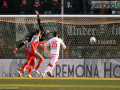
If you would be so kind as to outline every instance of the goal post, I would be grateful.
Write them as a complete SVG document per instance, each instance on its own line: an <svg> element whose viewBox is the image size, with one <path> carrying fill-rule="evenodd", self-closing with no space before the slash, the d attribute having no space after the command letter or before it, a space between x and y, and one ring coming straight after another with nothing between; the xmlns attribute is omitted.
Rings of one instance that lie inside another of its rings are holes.
<svg viewBox="0 0 120 90"><path fill-rule="evenodd" d="M50 33L47 37L46 35L46 40L49 40L54 35L52 35L54 31L58 31L59 35L59 37L63 39L67 47L67 49L62 51L62 47L60 53L60 58L63 59L84 59L82 58L89 59L102 59L115 58L119 58L120 56L120 37L119 39L120 33L120 15L40 15L42 25L45 31L49 29ZM4 51L0 51L0 58L12 58L10 59L17 58L26 58L25 46L19 49L16 55L13 54L13 50L15 49L17 45L24 41L26 35L28 35L32 32L39 28L38 25L37 20L37 16L35 15L0 15L0 43L4 43L4 45L2 45ZM44 51L45 50L39 50L40 53L46 58L50 58L49 55L50 50L49 48ZM91 37L93 36L98 40L94 43L90 43L90 37Z"/></svg>

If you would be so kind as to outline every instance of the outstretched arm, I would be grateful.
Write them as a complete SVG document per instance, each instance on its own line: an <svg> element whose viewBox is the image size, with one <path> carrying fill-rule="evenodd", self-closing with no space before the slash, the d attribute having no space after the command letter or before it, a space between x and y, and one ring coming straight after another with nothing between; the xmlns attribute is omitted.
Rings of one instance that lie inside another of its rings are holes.
<svg viewBox="0 0 120 90"><path fill-rule="evenodd" d="M41 21L39 17L39 12L37 11L35 11L37 15L38 25L39 25L39 29L44 31L43 27L41 25ZM49 30L45 30L45 35L51 34L50 33L50 31Z"/></svg>
<svg viewBox="0 0 120 90"><path fill-rule="evenodd" d="M45 49L48 48L42 45L43 44L44 44L48 42L49 41L44 41L46 42L39 42L39 45L41 49Z"/></svg>
<svg viewBox="0 0 120 90"><path fill-rule="evenodd" d="M39 44L44 44L48 42L49 41L43 41L39 42Z"/></svg>
<svg viewBox="0 0 120 90"><path fill-rule="evenodd" d="M37 18L40 31L41 30L43 30L43 26L42 28L39 16L39 12L37 11L34 12L37 14Z"/></svg>
<svg viewBox="0 0 120 90"><path fill-rule="evenodd" d="M46 49L48 47L44 47L42 44L40 47L42 49Z"/></svg>

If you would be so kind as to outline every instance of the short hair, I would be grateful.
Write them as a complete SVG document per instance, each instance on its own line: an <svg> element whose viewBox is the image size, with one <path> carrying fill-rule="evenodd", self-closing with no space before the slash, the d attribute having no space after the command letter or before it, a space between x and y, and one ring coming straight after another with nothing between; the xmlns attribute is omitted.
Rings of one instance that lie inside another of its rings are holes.
<svg viewBox="0 0 120 90"><path fill-rule="evenodd" d="M36 34L42 33L41 32L41 30L39 28L37 31L36 29Z"/></svg>
<svg viewBox="0 0 120 90"><path fill-rule="evenodd" d="M58 34L58 32L54 32L53 35L55 38Z"/></svg>

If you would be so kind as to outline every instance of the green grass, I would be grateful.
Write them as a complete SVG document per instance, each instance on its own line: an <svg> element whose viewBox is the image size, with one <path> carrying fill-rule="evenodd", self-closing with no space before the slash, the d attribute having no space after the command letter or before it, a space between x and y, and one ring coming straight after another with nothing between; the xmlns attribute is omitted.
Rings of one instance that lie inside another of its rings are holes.
<svg viewBox="0 0 120 90"><path fill-rule="evenodd" d="M5 78L0 78L0 89L3 90L7 90L6 87L8 88L9 86L11 89L12 90L120 90L120 79L104 78L13 78L15 77L11 78L7 78L7 77ZM10 87L17 87L20 89L13 89Z"/></svg>

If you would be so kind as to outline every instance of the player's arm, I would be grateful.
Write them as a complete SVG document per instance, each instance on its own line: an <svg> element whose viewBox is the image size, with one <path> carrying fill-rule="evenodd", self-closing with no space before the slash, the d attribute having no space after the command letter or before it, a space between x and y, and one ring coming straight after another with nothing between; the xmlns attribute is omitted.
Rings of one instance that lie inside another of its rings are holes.
<svg viewBox="0 0 120 90"><path fill-rule="evenodd" d="M34 12L37 14L37 19L40 31L41 30L43 30L43 26L42 28L39 16L39 12L37 11Z"/></svg>
<svg viewBox="0 0 120 90"><path fill-rule="evenodd" d="M43 44L47 43L47 41L46 41L42 42L39 42L39 46L41 49L45 49L48 48L42 45Z"/></svg>
<svg viewBox="0 0 120 90"><path fill-rule="evenodd" d="M64 50L65 48L66 50L66 46L62 40L60 42Z"/></svg>
<svg viewBox="0 0 120 90"><path fill-rule="evenodd" d="M43 45L45 46L43 47L48 47L50 45L50 41L49 41Z"/></svg>
<svg viewBox="0 0 120 90"><path fill-rule="evenodd" d="M46 35L50 34L50 31L49 30L45 30L45 32L44 30L42 26L41 25L41 21L39 17L39 12L37 11L35 11L37 15L38 25L39 25L39 29L42 30L46 33L44 34Z"/></svg>
<svg viewBox="0 0 120 90"><path fill-rule="evenodd" d="M48 42L49 41L43 41L39 42L39 44L44 44Z"/></svg>
<svg viewBox="0 0 120 90"><path fill-rule="evenodd" d="M48 47L45 47L41 44L39 44L39 47L42 49L46 49Z"/></svg>

